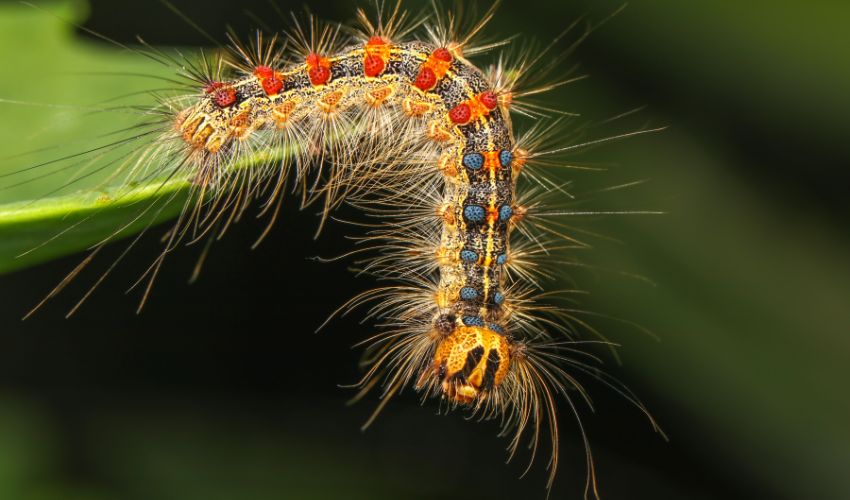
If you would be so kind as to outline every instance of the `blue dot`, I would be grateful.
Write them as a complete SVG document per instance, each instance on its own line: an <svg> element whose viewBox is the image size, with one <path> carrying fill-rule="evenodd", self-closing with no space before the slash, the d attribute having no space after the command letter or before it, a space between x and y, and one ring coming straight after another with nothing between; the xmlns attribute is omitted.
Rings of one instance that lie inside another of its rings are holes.
<svg viewBox="0 0 850 500"><path fill-rule="evenodd" d="M499 211L499 216L500 220L504 222L510 219L513 214L513 212L511 206L506 204L501 207Z"/></svg>
<svg viewBox="0 0 850 500"><path fill-rule="evenodd" d="M503 254L498 255L496 261L498 265L503 265L506 263L507 259L507 255L503 253Z"/></svg>
<svg viewBox="0 0 850 500"><path fill-rule="evenodd" d="M478 291L471 287L463 287L460 291L460 295L461 299L469 301L470 300L475 300L478 296Z"/></svg>
<svg viewBox="0 0 850 500"><path fill-rule="evenodd" d="M499 156L500 162L503 167L510 167L513 160L513 155L511 151L507 150L502 150Z"/></svg>
<svg viewBox="0 0 850 500"><path fill-rule="evenodd" d="M489 329L499 334L504 334L505 332L504 328L501 327L501 326L494 323L489 323L487 326Z"/></svg>
<svg viewBox="0 0 850 500"><path fill-rule="evenodd" d="M484 220L485 216L485 209L478 205L469 205L464 208L464 216L468 221L473 222L480 222Z"/></svg>
<svg viewBox="0 0 850 500"><path fill-rule="evenodd" d="M482 168L484 163L484 156L479 153L471 153L464 155L462 162L465 167L471 170L478 170Z"/></svg>
<svg viewBox="0 0 850 500"><path fill-rule="evenodd" d="M496 292L493 297L493 300L495 304L500 305L504 302L504 295L500 292Z"/></svg>
<svg viewBox="0 0 850 500"><path fill-rule="evenodd" d="M471 250L462 250L460 254L461 260L465 262L476 262L478 259L478 254Z"/></svg>
<svg viewBox="0 0 850 500"><path fill-rule="evenodd" d="M467 316L462 319L463 323L467 326L473 326L484 327L484 320L479 317L471 316Z"/></svg>

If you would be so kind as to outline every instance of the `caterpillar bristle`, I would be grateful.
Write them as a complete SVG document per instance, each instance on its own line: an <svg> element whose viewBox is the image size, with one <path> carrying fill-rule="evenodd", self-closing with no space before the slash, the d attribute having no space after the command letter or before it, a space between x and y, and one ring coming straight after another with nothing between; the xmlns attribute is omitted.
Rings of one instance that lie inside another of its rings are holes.
<svg viewBox="0 0 850 500"><path fill-rule="evenodd" d="M108 183L121 185L111 202L133 196L135 186L154 184L168 195L137 210L133 218L91 249L91 253L34 309L33 313L77 277L102 248L140 220L156 221L169 203L183 203L175 224L163 237L163 250L132 287L142 289L141 311L166 257L183 244L205 243L191 280L196 280L211 244L256 206L268 222L254 246L269 234L284 200L319 209L318 234L344 204L366 218L352 222L364 232L352 238L356 249L338 258L352 258L355 273L374 277L383 285L363 292L338 308L327 320L362 309L365 321L378 322L378 333L363 341L365 375L356 383L358 401L374 390L383 398L366 425L370 425L392 397L411 387L425 400L437 397L441 411L464 410L477 420L498 419L512 458L527 439L532 461L549 434L547 489L551 488L558 468L559 440L556 400L564 400L575 415L587 456L587 495L598 497L594 464L577 406L578 400L593 406L576 373L597 379L649 414L629 390L591 365L599 359L584 344L614 347L590 321L576 299L584 293L562 270L585 266L575 253L590 249L600 234L573 223L574 217L615 213L588 210L556 171L565 168L595 170L598 166L574 162L573 153L605 142L646 132L650 129L587 141L587 130L572 124L576 116L536 100L543 94L580 78L564 68L564 59L594 28L578 20L546 46L527 45L499 57L485 74L467 59L509 44L512 39L486 37L483 30L496 13L496 1L479 17L458 1L449 9L434 0L430 13L409 14L399 2L375 1L371 9L356 10L357 27L349 28L292 13L292 28L281 35L258 31L243 41L232 30L227 33L228 47L192 58L143 45L137 51L175 71L177 91L155 93L153 106L133 109L145 118L138 127L99 147L58 159L43 176L73 169L79 174L62 187L68 188L90 169L114 169ZM95 281L70 313L78 308L152 226L150 222ZM511 115L534 121L525 132L515 133ZM178 181L191 184L184 199L168 188ZM570 34L576 38L564 49L559 44ZM551 290L558 279L562 290Z"/></svg>
<svg viewBox="0 0 850 500"><path fill-rule="evenodd" d="M427 21L428 17L424 13L412 14L404 9L402 0L398 0L388 6L386 0L374 0L372 4L373 14L361 7L357 8L357 26L351 28L354 38L364 43L374 36L390 42L399 43L407 40L411 34Z"/></svg>

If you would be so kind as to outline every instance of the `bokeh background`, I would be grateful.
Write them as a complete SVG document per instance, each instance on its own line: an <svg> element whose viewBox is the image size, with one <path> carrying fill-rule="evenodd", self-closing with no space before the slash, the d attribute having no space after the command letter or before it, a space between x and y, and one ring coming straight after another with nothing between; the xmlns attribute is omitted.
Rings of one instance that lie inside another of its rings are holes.
<svg viewBox="0 0 850 500"><path fill-rule="evenodd" d="M591 35L568 61L592 77L552 93L550 103L582 115L575 123L589 139L656 125L668 130L577 154L575 162L606 167L605 173L565 172L579 194L640 179L648 182L590 201L596 209L663 210L664 216L597 218L586 226L617 240L596 239L584 258L595 266L648 277L654 284L612 272L573 273L588 292L586 308L630 320L653 332L660 340L624 323L600 321L605 332L623 346L621 364L608 367L642 397L671 437L668 443L653 434L640 414L605 388L591 385L597 413L584 412L605 498L784 499L850 499L850 254L848 185L850 112L850 3L826 0L801 2L637 0ZM525 455L507 466L495 423L469 423L459 415L435 416L435 407L408 393L397 399L367 433L358 430L377 400L345 406L353 391L338 386L358 379L356 342L372 332L355 317L338 320L318 335L312 332L333 308L372 283L349 274L346 263L320 264L306 257L335 255L350 245L347 226L333 226L314 241L314 214L287 207L274 233L257 251L248 251L264 221L246 220L215 246L199 284L186 285L198 248L178 252L168 261L145 313L135 316L136 294L123 294L160 248L155 235L148 238L70 321L62 316L85 289L77 284L32 320L18 321L81 257L74 255L0 277L0 499L105 499L456 498L544 498L543 460L521 481ZM92 106L117 95L158 85L135 75L164 71L37 8L0 2L0 99ZM158 47L197 47L211 43L158 2L95 0L39 4L121 43L133 43L137 33ZM66 109L0 104L1 172L37 160L12 158L14 154L107 131L128 118L97 113L74 118ZM505 0L488 33L548 41L579 16L598 23L620 7L619 2ZM244 34L254 23L244 10L284 27L264 0L173 0L197 24L218 37L228 23ZM563 411L561 473L550 498L580 498L583 485L583 457L572 419ZM349 1L329 0L309 5L321 17L343 21L354 15ZM5 181L0 202L28 199L45 191L38 182L10 189ZM623 120L605 121L642 105L647 108ZM283 10L299 9L301 3L278 1Z"/></svg>

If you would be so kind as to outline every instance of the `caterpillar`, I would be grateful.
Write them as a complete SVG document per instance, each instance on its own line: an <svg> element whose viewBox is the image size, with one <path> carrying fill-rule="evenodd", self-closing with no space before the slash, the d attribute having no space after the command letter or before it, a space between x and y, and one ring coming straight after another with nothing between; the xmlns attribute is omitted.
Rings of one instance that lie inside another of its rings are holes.
<svg viewBox="0 0 850 500"><path fill-rule="evenodd" d="M558 111L535 102L533 98L564 83L542 81L562 60L548 52L559 40L535 54L527 50L481 71L470 59L509 42L478 42L480 33L495 14L495 5L473 23L438 8L426 15L409 15L399 2L388 7L378 2L374 16L359 8L354 29L321 23L312 17L280 36L258 32L245 43L229 33L230 44L219 54L182 59L146 44L133 50L175 69L187 90L174 96L157 94L158 104L148 109L130 137L64 159L70 167L83 162L111 168L122 186L186 180L191 191L165 240L164 249L144 275L144 305L164 259L181 244L216 239L258 202L270 221L260 240L271 230L287 194L297 192L302 207L321 205L319 231L340 205L355 207L372 221L357 250L359 271L393 283L362 292L329 317L365 307L366 318L380 322L376 335L364 341L366 372L357 384L356 401L377 390L382 398L367 427L390 400L405 388L413 388L425 400L436 399L445 411L460 410L480 419L499 419L512 458L528 438L533 458L549 433L548 488L552 487L559 463L558 397L577 415L577 400L591 401L576 375L592 376L622 394L656 425L646 408L626 387L594 366L595 355L584 346L601 341L583 338L582 331L596 333L583 319L546 301L545 279L560 272L541 260L578 242L563 225L551 220L560 213L546 207L545 197L562 189L546 172L576 146L561 144ZM577 417L586 454L587 478L584 495L600 497L589 441ZM105 239L36 309L62 290L112 238ZM511 112L538 122L523 134L514 133ZM175 195L141 208L137 217L155 217ZM115 263L95 282L96 287L110 272Z"/></svg>

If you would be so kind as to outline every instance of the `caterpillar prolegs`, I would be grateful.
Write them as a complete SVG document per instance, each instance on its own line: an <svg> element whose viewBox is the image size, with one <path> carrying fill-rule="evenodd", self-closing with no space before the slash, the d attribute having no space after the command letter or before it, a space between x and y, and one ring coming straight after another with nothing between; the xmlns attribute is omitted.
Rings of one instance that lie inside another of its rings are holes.
<svg viewBox="0 0 850 500"><path fill-rule="evenodd" d="M485 73L467 58L503 43L476 46L472 40L492 16L492 10L461 35L456 17L440 15L410 19L397 5L375 21L359 10L361 29L344 41L340 29L311 21L306 30L296 25L283 42L257 34L247 45L234 39L223 56L184 62L148 46L145 55L177 68L194 85L189 94L163 98L140 129L153 141L118 143L108 153L131 144L129 151L109 159L129 181L189 178L193 192L166 238L166 248L146 274L152 284L163 258L180 244L218 236L258 198L273 222L287 191L300 191L302 206L323 202L323 222L340 203L359 208L371 221L356 253L366 255L358 264L362 271L394 283L358 294L337 312L365 306L368 317L381 322L379 333L365 341L367 366L357 399L379 387L383 396L378 411L404 387L414 387L424 398L437 397L448 409L463 408L480 418L498 418L505 434L513 433L508 447L511 457L528 437L535 455L543 433L551 434L550 488L558 465L557 398L561 396L575 413L575 398L589 400L576 374L592 376L615 389L646 413L644 407L626 388L597 369L576 334L584 321L541 300L543 279L554 273L539 258L576 240L543 216L541 195L561 188L544 173L565 148L557 144L557 120L545 121L551 110L524 100L559 84L530 84L559 58L523 57L511 70L503 60ZM544 123L522 136L514 134L510 112L525 114ZM592 456L582 429L587 458L587 494L598 496ZM523 177L532 181L523 194Z"/></svg>

